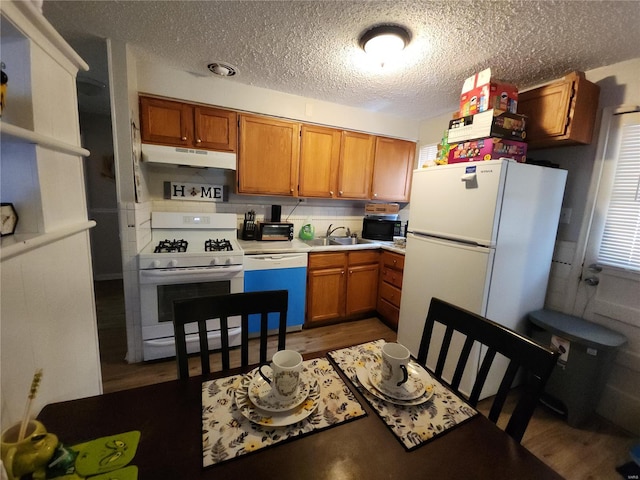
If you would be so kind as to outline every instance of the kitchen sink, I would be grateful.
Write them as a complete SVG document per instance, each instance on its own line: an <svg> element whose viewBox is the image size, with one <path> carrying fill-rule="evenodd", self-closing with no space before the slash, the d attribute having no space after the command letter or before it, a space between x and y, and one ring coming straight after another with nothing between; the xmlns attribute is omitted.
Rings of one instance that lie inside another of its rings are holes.
<svg viewBox="0 0 640 480"><path fill-rule="evenodd" d="M360 238L352 237L329 237L331 244L338 245L346 245L365 244L372 243L367 241Z"/></svg>
<svg viewBox="0 0 640 480"><path fill-rule="evenodd" d="M310 240L304 240L304 244L305 243L310 246L325 246L332 245L329 238L327 237L320 237Z"/></svg>
<svg viewBox="0 0 640 480"><path fill-rule="evenodd" d="M368 244L377 243L374 241L352 237L319 237L311 240L303 240L305 244L313 247L316 246L345 246L361 244Z"/></svg>

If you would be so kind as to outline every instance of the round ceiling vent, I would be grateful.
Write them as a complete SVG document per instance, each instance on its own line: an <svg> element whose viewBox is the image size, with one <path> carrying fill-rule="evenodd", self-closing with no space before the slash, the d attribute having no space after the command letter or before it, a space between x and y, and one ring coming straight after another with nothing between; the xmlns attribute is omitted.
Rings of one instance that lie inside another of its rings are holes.
<svg viewBox="0 0 640 480"><path fill-rule="evenodd" d="M213 73L219 76L226 77L234 76L237 72L237 68L231 65L225 63L217 62L212 63L208 64L208 69Z"/></svg>

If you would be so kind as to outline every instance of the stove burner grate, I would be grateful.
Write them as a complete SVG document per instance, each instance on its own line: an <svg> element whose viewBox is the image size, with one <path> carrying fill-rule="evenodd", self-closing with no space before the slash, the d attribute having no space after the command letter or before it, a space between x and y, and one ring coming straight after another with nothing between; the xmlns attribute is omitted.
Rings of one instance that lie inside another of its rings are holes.
<svg viewBox="0 0 640 480"><path fill-rule="evenodd" d="M205 248L204 246L206 252L219 251L234 251L230 241L225 239L219 240L220 239L212 240L210 239L205 241Z"/></svg>
<svg viewBox="0 0 640 480"><path fill-rule="evenodd" d="M185 252L187 251L188 243L186 240L169 240L167 239L158 243L154 250L154 253L168 253Z"/></svg>

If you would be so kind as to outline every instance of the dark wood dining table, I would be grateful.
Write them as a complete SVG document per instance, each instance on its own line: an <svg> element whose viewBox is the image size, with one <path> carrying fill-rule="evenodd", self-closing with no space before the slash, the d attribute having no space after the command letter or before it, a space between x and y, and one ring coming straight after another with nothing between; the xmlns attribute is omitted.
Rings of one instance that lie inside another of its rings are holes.
<svg viewBox="0 0 640 480"><path fill-rule="evenodd" d="M51 404L44 407L38 416L49 431L55 433L64 444L69 445L132 430L141 431L140 443L132 463L138 467L140 480L181 479L245 479L249 478L306 479L493 479L558 479L563 478L482 415L478 415L411 451L406 450L351 382L339 371L346 383L366 410L367 415L322 431L315 432L206 468L202 468L202 382L230 374L218 372L205 377L199 376L80 399ZM322 357L327 352L305 355L306 359Z"/></svg>

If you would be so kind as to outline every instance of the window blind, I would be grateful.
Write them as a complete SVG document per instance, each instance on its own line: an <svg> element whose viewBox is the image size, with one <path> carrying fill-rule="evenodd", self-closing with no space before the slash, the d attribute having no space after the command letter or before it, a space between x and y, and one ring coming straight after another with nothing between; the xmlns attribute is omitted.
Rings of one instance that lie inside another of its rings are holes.
<svg viewBox="0 0 640 480"><path fill-rule="evenodd" d="M437 144L432 144L428 145L424 145L420 147L419 151L418 168L422 168L424 164L430 161L434 161L437 157L438 151Z"/></svg>
<svg viewBox="0 0 640 480"><path fill-rule="evenodd" d="M640 124L629 124L622 127L620 142L620 147L609 205L607 209L605 224L598 255L598 263L614 267L640 272Z"/></svg>

